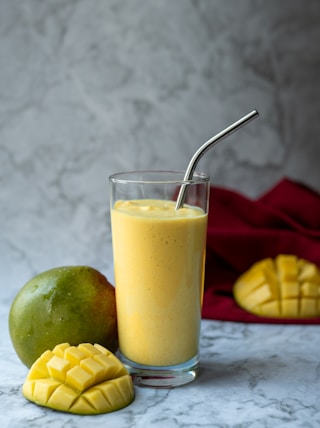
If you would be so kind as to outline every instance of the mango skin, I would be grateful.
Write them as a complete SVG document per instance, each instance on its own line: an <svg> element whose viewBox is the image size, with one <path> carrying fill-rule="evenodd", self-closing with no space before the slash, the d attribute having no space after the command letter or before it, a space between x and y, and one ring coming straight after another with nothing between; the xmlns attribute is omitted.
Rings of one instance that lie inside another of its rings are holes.
<svg viewBox="0 0 320 428"><path fill-rule="evenodd" d="M102 346L97 344L84 343L77 346L71 346L67 343L63 343L56 346L52 351L48 350L43 353L31 367L22 388L22 392L25 398L39 405L59 411L83 415L90 415L113 412L129 405L134 399L134 389L132 380L126 369L113 353Z"/></svg>
<svg viewBox="0 0 320 428"><path fill-rule="evenodd" d="M255 263L245 272L238 278L233 287L233 295L238 305L243 309L255 315L268 318L304 319L318 317L320 316L320 270L318 266L311 262L291 254L280 254L274 259L270 258L266 258Z"/></svg>

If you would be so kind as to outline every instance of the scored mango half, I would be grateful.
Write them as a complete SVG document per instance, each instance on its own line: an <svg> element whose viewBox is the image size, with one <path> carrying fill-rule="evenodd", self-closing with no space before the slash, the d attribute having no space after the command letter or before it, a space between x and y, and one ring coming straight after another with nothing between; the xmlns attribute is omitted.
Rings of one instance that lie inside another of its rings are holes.
<svg viewBox="0 0 320 428"><path fill-rule="evenodd" d="M22 389L23 395L29 400L39 405L66 412L89 415L112 412L125 407L134 400L134 389L132 380L126 369L114 354L99 344L82 343L77 346L70 346L68 342L57 345L53 350L46 350L35 362L31 367Z"/></svg>
<svg viewBox="0 0 320 428"><path fill-rule="evenodd" d="M238 278L233 287L233 294L235 299L239 306L249 312L259 316L274 318L310 318L320 316L320 270L315 264L291 254L280 254L275 259L271 258L267 258L257 262L248 270Z"/></svg>

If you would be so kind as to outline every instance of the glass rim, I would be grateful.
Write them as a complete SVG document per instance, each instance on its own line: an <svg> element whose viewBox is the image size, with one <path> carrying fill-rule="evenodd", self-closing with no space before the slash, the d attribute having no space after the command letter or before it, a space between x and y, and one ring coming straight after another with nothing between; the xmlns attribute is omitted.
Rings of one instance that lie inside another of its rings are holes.
<svg viewBox="0 0 320 428"><path fill-rule="evenodd" d="M109 177L109 181L115 183L126 183L165 184L179 184L183 183L194 184L205 183L210 181L210 178L208 174L202 172L194 171L192 179L184 180L185 171L179 170L132 170L130 171L125 171L112 174ZM173 175L180 175L182 178L175 178L161 179L159 175L166 175L164 174ZM138 178L139 174L151 175L150 177ZM151 178L152 174L156 175L158 174L160 178ZM133 178L136 174L137 178Z"/></svg>

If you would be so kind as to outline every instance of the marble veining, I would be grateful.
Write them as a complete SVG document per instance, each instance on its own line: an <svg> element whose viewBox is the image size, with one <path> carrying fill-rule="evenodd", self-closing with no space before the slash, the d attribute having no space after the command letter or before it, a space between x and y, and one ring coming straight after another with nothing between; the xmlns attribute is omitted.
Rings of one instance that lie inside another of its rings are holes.
<svg viewBox="0 0 320 428"><path fill-rule="evenodd" d="M135 404L115 414L84 418L62 414L34 406L23 399L20 390L26 371L13 352L7 329L7 316L14 294L35 274L56 266L85 264L98 268L113 281L111 239L108 200L108 176L117 171L131 169L185 169L194 151L212 135L255 108L261 113L259 118L207 153L198 166L210 175L213 183L237 190L255 198L285 176L298 180L319 191L320 69L318 41L320 37L320 2L316 0L241 0L161 0L0 0L0 302L0 424L2 428L37 426L74 428L84 426L153 427L316 427L320 425L318 327L245 325L204 320L202 334L202 375L194 384L173 391L138 389Z"/></svg>

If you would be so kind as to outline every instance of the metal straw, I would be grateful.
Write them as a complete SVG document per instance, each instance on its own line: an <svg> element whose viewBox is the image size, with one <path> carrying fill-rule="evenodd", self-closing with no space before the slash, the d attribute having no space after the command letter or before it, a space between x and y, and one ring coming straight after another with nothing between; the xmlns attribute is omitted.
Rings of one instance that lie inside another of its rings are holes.
<svg viewBox="0 0 320 428"><path fill-rule="evenodd" d="M186 182L181 185L177 200L175 209L177 210L183 206L186 195L187 189L189 182L192 178L196 167L200 159L207 150L217 143L249 122L259 116L258 110L254 110L229 126L219 133L212 137L199 148L195 153L191 159L187 168L183 181Z"/></svg>

